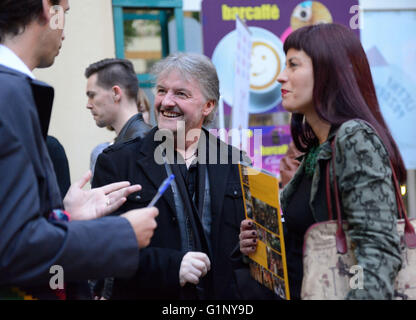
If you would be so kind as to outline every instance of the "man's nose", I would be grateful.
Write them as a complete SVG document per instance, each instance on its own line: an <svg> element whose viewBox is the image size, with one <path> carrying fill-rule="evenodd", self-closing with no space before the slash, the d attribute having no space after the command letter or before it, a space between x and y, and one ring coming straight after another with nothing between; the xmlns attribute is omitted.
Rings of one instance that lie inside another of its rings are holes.
<svg viewBox="0 0 416 320"><path fill-rule="evenodd" d="M174 96L172 93L168 92L164 95L164 96L161 102L161 105L164 106L173 106L175 105Z"/></svg>

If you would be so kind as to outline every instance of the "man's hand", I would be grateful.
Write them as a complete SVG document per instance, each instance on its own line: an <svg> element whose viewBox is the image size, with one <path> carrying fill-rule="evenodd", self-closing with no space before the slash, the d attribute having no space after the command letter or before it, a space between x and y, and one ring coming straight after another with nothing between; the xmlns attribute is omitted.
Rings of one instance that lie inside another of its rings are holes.
<svg viewBox="0 0 416 320"><path fill-rule="evenodd" d="M155 219L158 214L158 210L155 206L150 208L135 209L127 212L120 216L127 219L131 224L136 236L138 242L139 248L143 248L149 245L151 239L157 226Z"/></svg>
<svg viewBox="0 0 416 320"><path fill-rule="evenodd" d="M71 214L71 220L88 220L98 218L107 215L116 210L125 202L128 195L141 189L141 185L136 185L130 186L130 183L126 181L114 183L98 188L87 190L82 189L91 178L92 174L90 170L78 181L71 185L63 201L64 203L65 210Z"/></svg>
<svg viewBox="0 0 416 320"><path fill-rule="evenodd" d="M179 277L180 285L183 287L187 282L195 284L198 284L201 277L205 276L210 269L210 261L208 257L205 253L199 252L189 252L185 254L182 260L179 273Z"/></svg>

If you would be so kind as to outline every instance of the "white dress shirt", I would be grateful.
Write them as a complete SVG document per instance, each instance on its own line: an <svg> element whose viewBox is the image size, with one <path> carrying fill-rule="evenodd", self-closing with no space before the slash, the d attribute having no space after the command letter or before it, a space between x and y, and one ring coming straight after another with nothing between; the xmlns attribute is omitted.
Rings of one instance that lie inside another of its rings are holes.
<svg viewBox="0 0 416 320"><path fill-rule="evenodd" d="M35 79L34 75L33 74L24 62L11 50L7 47L1 44L0 45L0 64L12 69L16 70L29 76L30 78Z"/></svg>

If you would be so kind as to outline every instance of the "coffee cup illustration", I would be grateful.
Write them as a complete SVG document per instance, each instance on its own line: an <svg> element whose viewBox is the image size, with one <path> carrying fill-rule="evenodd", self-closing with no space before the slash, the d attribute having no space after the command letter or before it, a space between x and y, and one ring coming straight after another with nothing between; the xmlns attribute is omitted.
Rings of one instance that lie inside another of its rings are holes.
<svg viewBox="0 0 416 320"><path fill-rule="evenodd" d="M250 74L250 104L254 106L254 107L269 106L280 99L280 87L277 78L281 70L282 66L281 60L278 51L275 47L275 45L262 39L262 40L252 42L252 52Z"/></svg>
<svg viewBox="0 0 416 320"><path fill-rule="evenodd" d="M250 88L257 91L263 91L268 89L276 83L278 75L280 72L281 65L279 56L276 50L269 44L265 42L261 41L257 41L252 44L252 57L251 61L252 63L250 73L251 73L250 82Z"/></svg>
<svg viewBox="0 0 416 320"><path fill-rule="evenodd" d="M280 85L276 80L285 63L285 57L281 40L273 33L265 29L258 27L249 27L252 37L252 51L250 63L250 87L249 100L250 104L249 109L249 113L261 113L266 112L276 107L281 101ZM232 31L222 38L213 52L212 60L217 69L220 82L220 91L226 103L231 106L233 105L233 96L235 65L235 53L237 40L235 31Z"/></svg>

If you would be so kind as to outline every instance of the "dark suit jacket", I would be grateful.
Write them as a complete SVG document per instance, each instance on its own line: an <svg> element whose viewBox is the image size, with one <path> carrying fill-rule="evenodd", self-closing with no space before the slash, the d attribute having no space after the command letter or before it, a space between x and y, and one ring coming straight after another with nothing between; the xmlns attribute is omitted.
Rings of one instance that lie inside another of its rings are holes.
<svg viewBox="0 0 416 320"><path fill-rule="evenodd" d="M49 157L45 142L52 106L54 93L53 88L41 82L32 79L21 73L0 65L0 200L0 286L35 286L40 285L48 287L51 276L49 272L51 265L61 265L64 270L64 281L89 279L114 275L127 277L134 274L138 266L139 250L133 230L126 219L111 217L85 222L49 222L47 218L52 209L62 208L62 200L51 161Z"/></svg>
<svg viewBox="0 0 416 320"><path fill-rule="evenodd" d="M207 297L215 299L231 299L240 298L231 266L230 255L239 243L239 225L244 216L244 210L238 169L238 165L232 165L232 148L237 154L237 162L240 156L240 152L215 138L209 140L211 145L209 151L215 145L218 151L216 155L218 163L220 159L220 149L227 151L226 158L229 164L207 164L210 185L212 222L211 229L211 238L212 254L210 258L212 264L209 273L211 289ZM172 191L169 187L155 206L160 210L157 219L158 226L148 248L141 250L141 257L139 269L134 278L123 282L116 279L112 298L167 299L178 299L183 296L179 284L179 270L182 259L185 253L181 251L180 231L177 221L177 215ZM104 151L98 158L92 185L96 187L115 181L127 180L134 184L139 183L144 188L139 192L140 200L129 197L127 201L118 212L119 213L135 208L145 207L156 193L158 188L167 175L164 165L157 164L154 157L154 151L160 142L154 141L154 135L158 128L156 127L143 139L138 138L124 144L111 146Z"/></svg>

